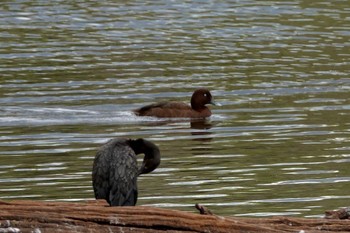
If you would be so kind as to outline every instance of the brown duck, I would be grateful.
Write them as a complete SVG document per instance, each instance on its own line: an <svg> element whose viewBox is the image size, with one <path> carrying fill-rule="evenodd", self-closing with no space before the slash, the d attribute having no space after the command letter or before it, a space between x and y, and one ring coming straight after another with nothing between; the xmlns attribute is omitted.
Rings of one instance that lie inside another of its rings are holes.
<svg viewBox="0 0 350 233"><path fill-rule="evenodd" d="M134 110L134 113L138 116L151 116L163 118L205 118L211 116L211 110L205 105L210 104L215 105L212 99L212 96L209 90L205 89L197 89L193 94L191 98L191 105L181 102L177 102L173 101L169 102L164 102L156 103L145 106L138 109Z"/></svg>

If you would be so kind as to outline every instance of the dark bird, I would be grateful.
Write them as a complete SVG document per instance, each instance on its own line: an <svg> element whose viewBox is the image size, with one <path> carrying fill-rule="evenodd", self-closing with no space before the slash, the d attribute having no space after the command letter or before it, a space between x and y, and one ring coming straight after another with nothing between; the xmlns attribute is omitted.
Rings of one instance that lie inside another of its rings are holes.
<svg viewBox="0 0 350 233"><path fill-rule="evenodd" d="M151 142L143 139L138 139L136 140L124 138L117 138L109 141L98 149L93 165L92 177L94 193L96 199L104 199L108 202L110 206L134 206L137 201L138 192L137 187L137 176L151 172L159 166L160 162L160 152L157 146ZM137 167L137 160L136 155L141 153L145 154L141 167Z"/></svg>
<svg viewBox="0 0 350 233"><path fill-rule="evenodd" d="M211 116L211 110L205 105L210 104L215 105L211 94L209 90L205 89L197 89L193 94L191 98L191 105L181 102L173 102L175 101L168 102L164 102L156 103L145 106L138 109L134 110L134 113L138 116L151 116L163 118L205 118Z"/></svg>

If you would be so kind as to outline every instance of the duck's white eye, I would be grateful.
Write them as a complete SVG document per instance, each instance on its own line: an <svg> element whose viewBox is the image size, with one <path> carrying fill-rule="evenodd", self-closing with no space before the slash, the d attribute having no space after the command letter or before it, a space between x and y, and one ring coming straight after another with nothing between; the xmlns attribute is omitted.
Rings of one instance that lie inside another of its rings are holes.
<svg viewBox="0 0 350 233"><path fill-rule="evenodd" d="M207 93L202 94L206 97L207 97Z"/></svg>

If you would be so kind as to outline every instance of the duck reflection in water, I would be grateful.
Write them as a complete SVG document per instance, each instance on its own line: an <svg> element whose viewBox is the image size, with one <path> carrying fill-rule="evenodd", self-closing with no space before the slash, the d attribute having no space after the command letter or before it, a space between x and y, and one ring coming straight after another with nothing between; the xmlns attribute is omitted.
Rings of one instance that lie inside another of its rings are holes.
<svg viewBox="0 0 350 233"><path fill-rule="evenodd" d="M205 118L211 116L211 110L205 105L209 104L216 105L209 90L207 89L198 89L194 91L194 92L191 98L191 105L181 102L177 102L173 101L169 102L162 102L148 105L135 110L134 109L134 113L138 116L151 116L163 118Z"/></svg>
<svg viewBox="0 0 350 233"><path fill-rule="evenodd" d="M193 120L195 119L191 120L191 129L192 141L199 141L203 143L209 142L212 141L213 138L212 133L209 129L213 126L211 121L207 119L203 119L197 120L199 119ZM208 143L207 145L207 150L211 150L211 145L210 147Z"/></svg>
<svg viewBox="0 0 350 233"><path fill-rule="evenodd" d="M194 129L207 130L211 128L212 128L212 122L210 120L204 119L192 119L190 123L191 128ZM207 134L211 132L205 131L200 131L204 133L202 134Z"/></svg>
<svg viewBox="0 0 350 233"><path fill-rule="evenodd" d="M124 138L117 138L109 141L98 149L93 165L92 177L94 193L96 199L104 199L108 202L110 206L134 206L137 201L138 192L137 187L137 176L151 172L159 166L160 162L160 152L157 146L151 142L144 139L139 139L135 140ZM144 153L144 157L142 165L138 168L136 154Z"/></svg>

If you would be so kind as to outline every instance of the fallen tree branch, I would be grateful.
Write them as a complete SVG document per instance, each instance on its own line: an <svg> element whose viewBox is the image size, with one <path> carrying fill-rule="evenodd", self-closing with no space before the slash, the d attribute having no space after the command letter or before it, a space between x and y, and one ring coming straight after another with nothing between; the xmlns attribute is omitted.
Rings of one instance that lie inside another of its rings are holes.
<svg viewBox="0 0 350 233"><path fill-rule="evenodd" d="M102 232L122 232L165 233L191 232L203 233L207 232L224 233L249 232L253 233L264 232L302 232L313 233L350 232L350 222L347 220L331 219L310 219L290 217L254 218L248 218L226 217L215 215L205 207L201 205L196 205L202 214L198 214L181 211L143 206L127 207L110 207L103 201L90 201L81 203L59 202L31 201L17 200L8 202L0 201L0 232L39 232L43 233L48 232Z"/></svg>

